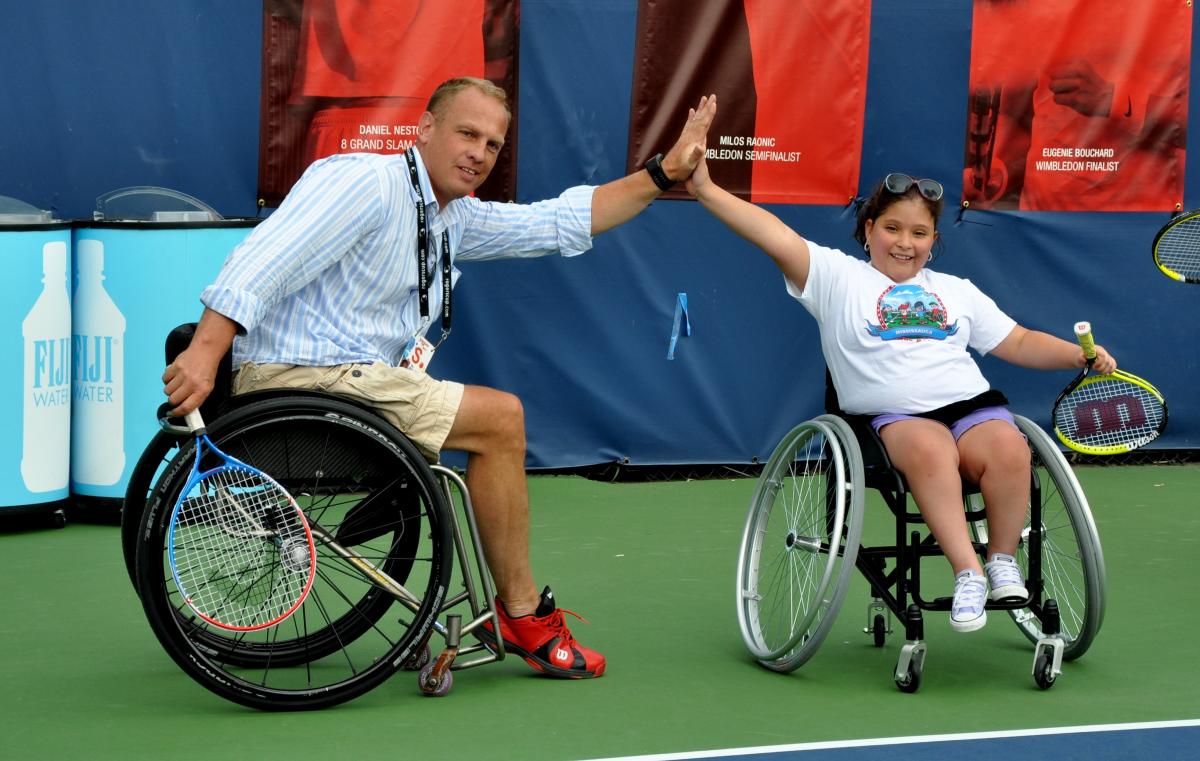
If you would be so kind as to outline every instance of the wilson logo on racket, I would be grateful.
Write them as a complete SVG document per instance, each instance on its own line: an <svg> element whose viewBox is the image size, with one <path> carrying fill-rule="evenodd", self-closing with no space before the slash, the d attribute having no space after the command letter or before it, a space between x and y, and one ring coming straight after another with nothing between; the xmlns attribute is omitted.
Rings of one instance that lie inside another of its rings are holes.
<svg viewBox="0 0 1200 761"><path fill-rule="evenodd" d="M1079 404L1074 410L1077 432L1080 437L1092 436L1121 428L1145 426L1148 418L1143 403L1134 395L1123 395L1107 399L1101 399Z"/></svg>
<svg viewBox="0 0 1200 761"><path fill-rule="evenodd" d="M1055 435L1068 447L1083 454L1108 455L1129 452L1154 440L1165 428L1167 421L1167 408L1161 393L1150 383L1139 377L1119 370L1103 375L1090 375L1095 350L1089 322L1080 322L1075 325L1076 336L1087 359L1087 365L1059 396L1052 411Z"/></svg>

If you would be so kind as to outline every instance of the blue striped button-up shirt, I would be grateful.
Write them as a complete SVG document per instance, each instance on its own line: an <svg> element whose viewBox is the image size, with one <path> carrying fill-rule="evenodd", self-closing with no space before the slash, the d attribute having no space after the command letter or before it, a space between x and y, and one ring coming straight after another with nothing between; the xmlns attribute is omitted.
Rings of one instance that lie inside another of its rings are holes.
<svg viewBox="0 0 1200 761"><path fill-rule="evenodd" d="M592 185L569 188L557 198L530 204L487 203L471 197L458 198L440 209L418 151L418 171L429 227L429 325L419 317L416 240L417 196L403 155L339 154L311 164L277 210L230 253L216 281L200 294L205 306L239 323L246 332L235 341L233 360L318 366L379 361L395 365L408 338L438 324L442 307L441 252L442 231L448 231L451 262L537 256L558 252L569 257L590 249ZM451 275L455 284L460 274L455 267Z"/></svg>

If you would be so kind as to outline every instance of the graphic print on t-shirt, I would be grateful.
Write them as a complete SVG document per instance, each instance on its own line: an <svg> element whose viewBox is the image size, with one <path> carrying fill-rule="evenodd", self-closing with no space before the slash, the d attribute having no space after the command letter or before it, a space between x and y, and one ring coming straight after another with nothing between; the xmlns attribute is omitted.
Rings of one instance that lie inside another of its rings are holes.
<svg viewBox="0 0 1200 761"><path fill-rule="evenodd" d="M882 293L877 301L876 308L879 324L872 324L868 319L866 329L870 335L879 337L884 340L909 339L917 340L924 339L944 340L958 331L957 320L951 326L944 305L937 295L916 284L892 285Z"/></svg>

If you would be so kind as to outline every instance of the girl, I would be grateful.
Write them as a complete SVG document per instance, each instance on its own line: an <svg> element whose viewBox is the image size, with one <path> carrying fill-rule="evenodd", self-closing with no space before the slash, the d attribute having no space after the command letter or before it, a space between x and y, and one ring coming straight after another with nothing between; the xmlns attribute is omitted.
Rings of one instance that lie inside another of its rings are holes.
<svg viewBox="0 0 1200 761"><path fill-rule="evenodd" d="M968 280L927 269L942 207L943 187L936 181L893 172L880 181L858 213L854 237L869 255L869 262L805 240L774 215L723 190L712 181L702 160L686 186L704 207L741 236L764 250L784 273L787 290L818 320L823 352L844 412L870 416L894 466L905 476L922 515L954 570L955 586L950 623L957 631L973 631L986 624L985 599L1000 600L1029 598L1015 555L1029 498L1030 452L1000 392L991 389L967 348L1025 367L1048 369L1082 367L1086 361L1079 345L1020 326ZM982 566L971 544L961 498L963 478L979 485L985 501L988 526L987 562ZM1115 359L1098 345L1094 369L1105 374L1117 368Z"/></svg>

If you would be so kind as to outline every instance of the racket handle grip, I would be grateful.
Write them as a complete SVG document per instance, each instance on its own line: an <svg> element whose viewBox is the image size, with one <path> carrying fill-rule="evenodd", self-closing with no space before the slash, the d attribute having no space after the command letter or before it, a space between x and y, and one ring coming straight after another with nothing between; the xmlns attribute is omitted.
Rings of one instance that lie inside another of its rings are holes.
<svg viewBox="0 0 1200 761"><path fill-rule="evenodd" d="M1080 321L1075 324L1074 329L1075 335L1078 342L1083 350L1085 358L1090 361L1096 358L1095 346L1090 323L1086 321Z"/></svg>
<svg viewBox="0 0 1200 761"><path fill-rule="evenodd" d="M188 428L194 433L205 428L204 420L198 408L185 416L185 420Z"/></svg>

